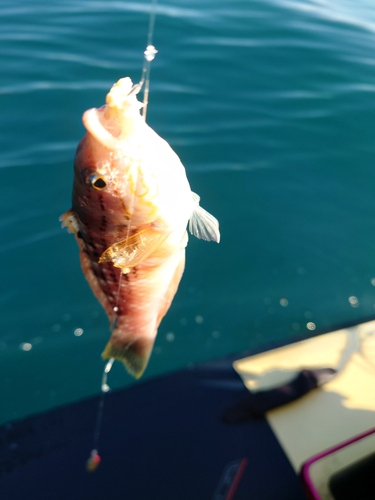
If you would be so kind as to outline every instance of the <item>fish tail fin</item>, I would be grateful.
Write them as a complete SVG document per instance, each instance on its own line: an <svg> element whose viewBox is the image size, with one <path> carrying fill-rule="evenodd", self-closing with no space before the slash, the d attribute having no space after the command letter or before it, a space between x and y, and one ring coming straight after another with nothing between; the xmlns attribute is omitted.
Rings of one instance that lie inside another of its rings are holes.
<svg viewBox="0 0 375 500"><path fill-rule="evenodd" d="M102 355L102 359L114 358L123 362L125 367L130 374L137 379L141 377L147 367L154 343L154 339L142 337L137 339L125 339L113 338L111 337L106 346Z"/></svg>

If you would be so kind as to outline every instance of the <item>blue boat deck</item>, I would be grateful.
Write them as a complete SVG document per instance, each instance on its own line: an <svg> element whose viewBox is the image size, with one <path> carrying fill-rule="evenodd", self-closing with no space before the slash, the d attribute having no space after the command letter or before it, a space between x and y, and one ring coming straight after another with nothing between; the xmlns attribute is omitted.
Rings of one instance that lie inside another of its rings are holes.
<svg viewBox="0 0 375 500"><path fill-rule="evenodd" d="M232 425L225 424L222 419L223 410L248 394L230 359L224 361L209 363L137 384L129 388L106 395L99 450L103 462L95 472L87 473L85 465L91 451L99 396L5 425L0 430L1 447L0 458L0 489L2 500L33 499L48 499L93 500L106 498L113 500L128 498L135 500L246 500L305 500L300 482L266 420L260 419ZM243 474L239 475L238 464L243 464Z"/></svg>

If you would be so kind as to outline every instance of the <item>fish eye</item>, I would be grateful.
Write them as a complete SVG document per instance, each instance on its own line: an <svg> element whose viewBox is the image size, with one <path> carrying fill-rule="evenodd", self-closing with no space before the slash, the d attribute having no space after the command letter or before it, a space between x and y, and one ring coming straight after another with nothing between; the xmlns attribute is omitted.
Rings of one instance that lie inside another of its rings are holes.
<svg viewBox="0 0 375 500"><path fill-rule="evenodd" d="M90 186L97 190L102 190L106 188L107 184L107 183L106 179L102 176L98 174L92 174L88 179L88 184L89 182Z"/></svg>

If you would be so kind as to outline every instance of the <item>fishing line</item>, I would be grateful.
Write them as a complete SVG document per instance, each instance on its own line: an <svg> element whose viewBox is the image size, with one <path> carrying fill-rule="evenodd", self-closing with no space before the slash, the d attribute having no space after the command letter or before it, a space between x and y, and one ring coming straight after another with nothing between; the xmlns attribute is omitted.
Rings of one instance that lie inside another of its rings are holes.
<svg viewBox="0 0 375 500"><path fill-rule="evenodd" d="M135 86L134 90L138 93L144 84L142 115L145 122L147 113L149 91L150 79L150 69L151 63L154 59L157 52L156 48L152 44L155 22L157 0L152 0L149 21L146 50L144 52L144 59L140 83ZM86 471L91 472L96 470L101 461L98 451L98 446L100 435L104 409L105 395L110 389L107 383L108 375L112 367L115 359L111 357L106 364L103 373L101 383L101 391L97 413L97 417L94 434L93 445L89 458L86 463ZM121 290L122 277L123 273L121 270L119 277L119 281L116 299L116 304L112 311L116 314L111 330L111 334L116 327L117 321L118 304ZM134 209L136 192L137 192L139 172L139 166L137 166L135 178L135 187L130 204L129 211L132 215ZM131 227L131 218L127 226L126 242L129 239Z"/></svg>
<svg viewBox="0 0 375 500"><path fill-rule="evenodd" d="M93 447L91 451L90 456L86 463L86 468L88 472L92 472L96 470L101 461L100 455L98 453L98 447L104 410L105 394L111 389L107 383L108 375L116 358L110 358L108 362L107 362L103 371L101 383L101 392L97 411L97 415L93 443ZM116 300L116 304L113 308L113 310L116 315L111 328L111 334L116 327L117 321L118 304L119 300L122 278L122 270L119 276L119 282Z"/></svg>
<svg viewBox="0 0 375 500"><path fill-rule="evenodd" d="M105 394L111 389L107 384L107 378L110 371L114 362L114 358L110 358L106 364L103 372L101 384L101 393L97 413L97 417L94 435L93 446L89 459L87 460L86 467L87 471L92 472L96 470L100 463L101 459L97 451L100 434L102 420L104 408L104 402Z"/></svg>
<svg viewBox="0 0 375 500"><path fill-rule="evenodd" d="M150 79L151 62L153 61L158 51L157 50L152 43L155 25L156 12L157 0L152 0L149 21L149 25L147 39L147 44L146 49L144 52L144 60L140 83L139 84L140 88L144 85L142 116L145 122L147 113Z"/></svg>

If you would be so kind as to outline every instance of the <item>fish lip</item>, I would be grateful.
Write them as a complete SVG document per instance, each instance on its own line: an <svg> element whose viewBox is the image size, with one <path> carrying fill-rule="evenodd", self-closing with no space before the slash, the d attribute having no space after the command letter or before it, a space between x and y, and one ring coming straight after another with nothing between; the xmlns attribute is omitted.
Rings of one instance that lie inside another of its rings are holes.
<svg viewBox="0 0 375 500"><path fill-rule="evenodd" d="M120 147L120 140L112 135L103 125L100 119L100 115L104 113L105 106L98 109L96 108L92 108L84 112L82 117L82 121L84 125L88 132L104 146L108 149L112 150Z"/></svg>

